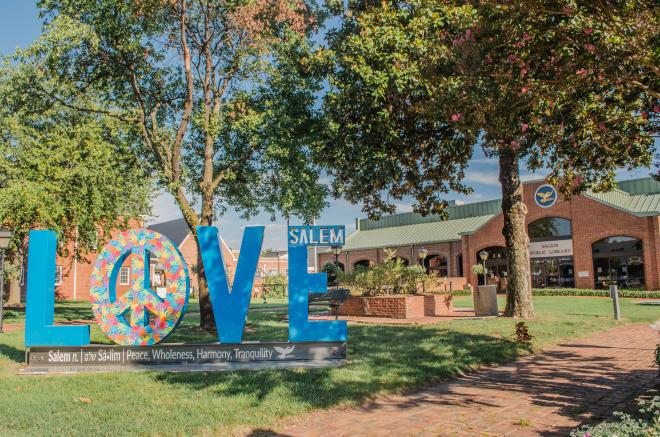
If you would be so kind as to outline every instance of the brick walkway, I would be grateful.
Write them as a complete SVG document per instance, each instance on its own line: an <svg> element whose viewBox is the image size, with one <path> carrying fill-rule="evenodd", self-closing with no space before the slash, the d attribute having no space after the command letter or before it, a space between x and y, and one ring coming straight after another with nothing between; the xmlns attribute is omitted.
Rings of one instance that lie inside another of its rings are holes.
<svg viewBox="0 0 660 437"><path fill-rule="evenodd" d="M632 324L578 340L574 343L560 345L536 355L525 357L513 363L476 372L466 377L457 378L411 395L384 397L360 408L339 411L335 410L312 413L294 425L287 426L277 435L284 436L496 436L544 436L567 435L582 422L606 418L614 410L621 409L634 397L658 383L656 368L652 367L653 350L659 339L658 332L646 325Z"/></svg>

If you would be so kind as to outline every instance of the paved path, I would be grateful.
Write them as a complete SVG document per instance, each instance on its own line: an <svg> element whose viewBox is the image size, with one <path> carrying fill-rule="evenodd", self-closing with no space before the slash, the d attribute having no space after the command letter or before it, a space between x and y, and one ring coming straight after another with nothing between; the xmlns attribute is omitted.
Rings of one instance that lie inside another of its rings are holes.
<svg viewBox="0 0 660 437"><path fill-rule="evenodd" d="M646 325L631 324L579 340L575 343L559 345L539 354L523 358L513 363L476 372L467 377L457 378L411 395L381 398L361 408L340 411L335 410L312 413L295 425L289 425L276 435L287 436L466 436L543 436L566 435L581 423L606 417L614 410L623 408L626 402L659 382L656 369L652 365L653 350L659 339L658 332Z"/></svg>

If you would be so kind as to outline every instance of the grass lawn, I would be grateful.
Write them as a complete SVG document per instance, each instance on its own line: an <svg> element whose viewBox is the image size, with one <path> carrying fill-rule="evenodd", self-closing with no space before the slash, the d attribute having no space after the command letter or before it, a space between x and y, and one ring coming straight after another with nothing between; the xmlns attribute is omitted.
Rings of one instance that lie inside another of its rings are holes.
<svg viewBox="0 0 660 437"><path fill-rule="evenodd" d="M159 372L82 374L62 376L19 376L15 375L24 358L22 330L0 334L0 435L127 435L201 435L222 434L236 426L251 426L267 429L274 420L316 409L358 403L380 393L401 391L431 383L477 366L508 361L530 350L512 341L514 321L506 319L465 320L422 326L349 325L349 364L341 368L306 370L286 370L203 373L163 373ZM530 332L534 337L534 349L613 327L611 300L606 298L554 297L535 297L537 320L528 323ZM285 340L287 336L286 312L251 312L249 322L254 331L246 335L246 340ZM650 322L660 319L660 307L633 305L634 299L622 299L623 322ZM215 338L197 329L198 316L189 315L178 330L168 341L213 342ZM92 316L88 304L58 304L55 316L59 319L80 319ZM92 326L92 337L95 342L108 342L97 327ZM456 307L471 307L471 297L456 297ZM19 321L23 316L17 312L10 314L8 323ZM195 312L194 302L190 311Z"/></svg>

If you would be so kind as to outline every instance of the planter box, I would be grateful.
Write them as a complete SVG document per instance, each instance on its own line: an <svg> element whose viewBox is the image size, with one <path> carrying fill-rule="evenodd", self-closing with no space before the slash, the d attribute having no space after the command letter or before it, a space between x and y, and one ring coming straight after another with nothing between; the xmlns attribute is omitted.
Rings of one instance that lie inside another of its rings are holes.
<svg viewBox="0 0 660 437"><path fill-rule="evenodd" d="M425 316L445 316L449 315L453 313L453 297L449 294L436 294L432 295L424 295L424 312Z"/></svg>
<svg viewBox="0 0 660 437"><path fill-rule="evenodd" d="M400 319L415 318L420 318L425 316L425 296L417 295L387 295L385 296L375 296L371 297L351 296L339 307L339 315L348 316L364 316L394 318Z"/></svg>

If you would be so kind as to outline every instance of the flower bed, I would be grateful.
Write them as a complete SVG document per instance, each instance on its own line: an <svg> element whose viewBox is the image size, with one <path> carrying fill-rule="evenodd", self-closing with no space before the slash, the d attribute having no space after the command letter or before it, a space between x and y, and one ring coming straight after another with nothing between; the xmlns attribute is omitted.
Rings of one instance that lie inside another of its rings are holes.
<svg viewBox="0 0 660 437"><path fill-rule="evenodd" d="M339 315L346 316L360 316L394 318L398 319L421 318L425 316L444 316L453 312L453 300L451 294L436 294L432 295L395 295L373 296L350 296L339 308Z"/></svg>

